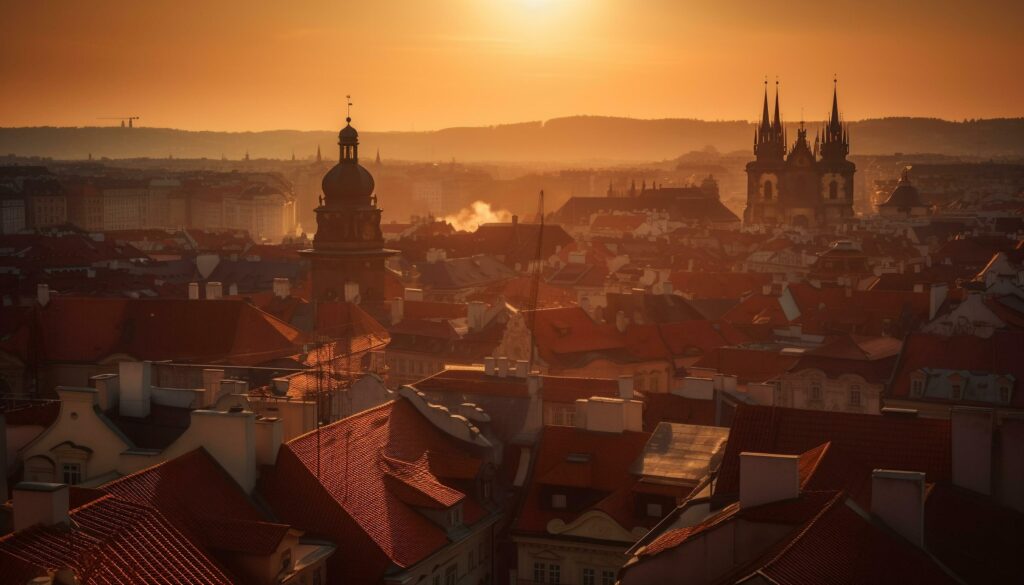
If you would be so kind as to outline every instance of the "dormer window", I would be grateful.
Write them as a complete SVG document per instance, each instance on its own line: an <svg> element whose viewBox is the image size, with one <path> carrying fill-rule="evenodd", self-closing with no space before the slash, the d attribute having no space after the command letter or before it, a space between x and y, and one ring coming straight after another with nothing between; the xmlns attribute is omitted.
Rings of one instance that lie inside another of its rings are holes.
<svg viewBox="0 0 1024 585"><path fill-rule="evenodd" d="M553 494L551 497L551 502L552 508L557 509L565 509L567 506L567 496L564 494Z"/></svg>
<svg viewBox="0 0 1024 585"><path fill-rule="evenodd" d="M820 383L816 383L811 384L810 391L810 400L815 401L822 401L822 389Z"/></svg>
<svg viewBox="0 0 1024 585"><path fill-rule="evenodd" d="M952 400L956 400L958 401L962 399L962 384L958 382L951 384L951 390Z"/></svg>
<svg viewBox="0 0 1024 585"><path fill-rule="evenodd" d="M923 396L925 384L925 376L919 372L914 374L911 380L911 393L912 397L919 397Z"/></svg>
<svg viewBox="0 0 1024 585"><path fill-rule="evenodd" d="M849 398L849 402L850 406L854 407L858 407L862 406L862 397L859 385L855 385L850 387Z"/></svg>

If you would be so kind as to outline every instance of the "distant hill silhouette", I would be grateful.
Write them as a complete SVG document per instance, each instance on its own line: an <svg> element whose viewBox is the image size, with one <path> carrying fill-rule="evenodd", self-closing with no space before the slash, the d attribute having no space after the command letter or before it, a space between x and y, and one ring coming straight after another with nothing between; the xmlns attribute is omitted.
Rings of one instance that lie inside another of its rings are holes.
<svg viewBox="0 0 1024 585"><path fill-rule="evenodd" d="M371 161L379 147L384 159L486 161L645 161L669 159L710 145L722 152L751 149L754 125L744 121L707 121L683 119L644 120L625 118L580 116L488 127L463 127L421 132L361 132L363 159ZM74 128L38 127L30 128L0 128L0 153L66 159L82 159L88 156L118 158L140 157L163 158L242 158L247 151L252 158L291 158L293 151L299 159L312 158L319 144L326 159L336 158L336 132L327 131L199 132L157 128ZM1024 118L975 120L957 122L924 118L883 118L850 123L852 154L928 153L987 157L1024 156ZM796 124L788 124L790 142L796 138ZM811 140L819 123L807 123Z"/></svg>

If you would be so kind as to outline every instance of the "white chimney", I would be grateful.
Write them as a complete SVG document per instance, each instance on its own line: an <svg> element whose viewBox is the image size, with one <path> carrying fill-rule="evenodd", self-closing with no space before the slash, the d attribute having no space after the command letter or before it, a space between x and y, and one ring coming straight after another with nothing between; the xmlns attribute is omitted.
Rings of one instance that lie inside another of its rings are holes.
<svg viewBox="0 0 1024 585"><path fill-rule="evenodd" d="M228 288L228 294L233 297L238 295L238 287L237 283L231 283Z"/></svg>
<svg viewBox="0 0 1024 585"><path fill-rule="evenodd" d="M275 297L283 299L287 298L291 296L290 286L290 282L288 278L277 277L273 279L273 293Z"/></svg>
<svg viewBox="0 0 1024 585"><path fill-rule="evenodd" d="M1017 413L1005 413L1002 418L1002 423L999 430L1002 453L998 469L997 491L1000 503L1020 512L1024 512L1024 457L1020 456L1024 449L1024 415Z"/></svg>
<svg viewBox="0 0 1024 585"><path fill-rule="evenodd" d="M220 387L220 383L224 378L225 373L223 369L211 369L202 369L203 388L205 389L203 400L203 406L207 407L213 404L219 396Z"/></svg>
<svg viewBox="0 0 1024 585"><path fill-rule="evenodd" d="M526 360L517 360L515 364L514 376L518 378L525 379L529 372L529 362Z"/></svg>
<svg viewBox="0 0 1024 585"><path fill-rule="evenodd" d="M283 424L280 418L274 417L257 417L254 424L255 462L256 466L274 465L283 439Z"/></svg>
<svg viewBox="0 0 1024 585"><path fill-rule="evenodd" d="M118 405L120 393L120 389L119 378L117 374L100 374L90 377L90 387L97 389L97 401L100 408L104 411L108 410Z"/></svg>
<svg viewBox="0 0 1024 585"><path fill-rule="evenodd" d="M468 304L467 311L469 331L477 331L483 328L483 323L485 312L487 307L486 303L479 301L473 301Z"/></svg>
<svg viewBox="0 0 1024 585"><path fill-rule="evenodd" d="M390 313L391 325L395 325L402 322L404 318L404 304L405 300L402 298L396 298L391 301L390 308Z"/></svg>
<svg viewBox="0 0 1024 585"><path fill-rule="evenodd" d="M67 485L63 484L35 482L21 482L14 487L13 496L14 532L20 531L37 525L48 526L59 524L67 524L69 520L68 512L69 508L69 490Z"/></svg>
<svg viewBox="0 0 1024 585"><path fill-rule="evenodd" d="M200 290L199 283L195 282L190 282L188 285L188 300L198 300L200 297Z"/></svg>
<svg viewBox="0 0 1024 585"><path fill-rule="evenodd" d="M616 327L619 332L624 332L626 329L629 323L624 311L620 310L616 314L615 319L615 323Z"/></svg>
<svg viewBox="0 0 1024 585"><path fill-rule="evenodd" d="M884 523L916 546L923 547L924 535L925 474L920 472L887 470L876 469L872 474L871 512Z"/></svg>
<svg viewBox="0 0 1024 585"><path fill-rule="evenodd" d="M50 292L48 284L42 283L37 284L37 301L39 305L44 307L47 306L50 300Z"/></svg>
<svg viewBox="0 0 1024 585"><path fill-rule="evenodd" d="M618 390L619 398L626 400L631 400L634 396L634 377L631 375L620 375L618 378Z"/></svg>
<svg viewBox="0 0 1024 585"><path fill-rule="evenodd" d="M486 356L484 359L484 371L485 375L491 376L495 375L496 361L494 357L490 356Z"/></svg>
<svg viewBox="0 0 1024 585"><path fill-rule="evenodd" d="M799 480L799 456L750 452L741 452L740 457L740 505L744 508L798 498L800 493Z"/></svg>
<svg viewBox="0 0 1024 585"><path fill-rule="evenodd" d="M120 394L119 403L119 411L122 416L144 418L150 415L152 377L151 362L126 361L119 363Z"/></svg>
<svg viewBox="0 0 1024 585"><path fill-rule="evenodd" d="M588 399L580 399L576 401L576 426L589 431L611 433L620 433L628 431L637 432L642 431L642 418L643 402L636 400L624 400L620 398L614 398L595 396Z"/></svg>
<svg viewBox="0 0 1024 585"><path fill-rule="evenodd" d="M346 282L344 285L344 301L352 303L359 304L361 299L360 298L359 284L355 282Z"/></svg>
<svg viewBox="0 0 1024 585"><path fill-rule="evenodd" d="M404 288L404 299L407 301L423 301L423 290L419 288Z"/></svg>
<svg viewBox="0 0 1024 585"><path fill-rule="evenodd" d="M993 410L988 408L966 407L955 406L951 410L952 450L952 480L955 485L985 495L992 495L992 458L995 421Z"/></svg>
<svg viewBox="0 0 1024 585"><path fill-rule="evenodd" d="M221 282L211 281L206 283L206 300L217 300L222 298L223 294L223 287Z"/></svg>
<svg viewBox="0 0 1024 585"><path fill-rule="evenodd" d="M506 377L508 373L508 363L509 361L507 357L498 357L496 361L496 374L500 377Z"/></svg>

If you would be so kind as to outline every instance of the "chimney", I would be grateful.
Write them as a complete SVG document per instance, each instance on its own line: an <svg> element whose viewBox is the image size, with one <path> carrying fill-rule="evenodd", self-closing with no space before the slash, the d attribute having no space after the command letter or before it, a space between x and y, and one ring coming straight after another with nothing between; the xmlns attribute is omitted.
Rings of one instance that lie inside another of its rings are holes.
<svg viewBox="0 0 1024 585"><path fill-rule="evenodd" d="M48 284L42 283L37 284L37 301L39 305L43 307L47 306L50 301L50 292Z"/></svg>
<svg viewBox="0 0 1024 585"><path fill-rule="evenodd" d="M223 294L223 288L221 282L212 281L206 283L206 300L217 300L222 298Z"/></svg>
<svg viewBox="0 0 1024 585"><path fill-rule="evenodd" d="M239 408L224 412L212 410L195 410L191 412L190 425L186 433L177 440L188 450L202 445L247 493L251 493L256 482L257 445L256 415L252 412ZM264 457L269 458L269 451L264 451ZM269 440L265 443L268 447L273 444Z"/></svg>
<svg viewBox="0 0 1024 585"><path fill-rule="evenodd" d="M527 377L529 370L529 362L526 360L517 360L515 363L515 378L525 379Z"/></svg>
<svg viewBox="0 0 1024 585"><path fill-rule="evenodd" d="M278 451L282 443L283 431L283 424L280 418L274 417L256 417L254 428L255 451L254 456L256 466L275 465Z"/></svg>
<svg viewBox="0 0 1024 585"><path fill-rule="evenodd" d="M91 377L89 386L97 390L97 398L98 404L102 411L106 411L118 405L120 393L119 375L115 374L99 374Z"/></svg>
<svg viewBox="0 0 1024 585"><path fill-rule="evenodd" d="M944 283L931 285L929 292L929 320L934 319L939 309L945 301L948 293L948 285Z"/></svg>
<svg viewBox="0 0 1024 585"><path fill-rule="evenodd" d="M887 470L875 469L872 473L871 511L873 515L916 546L923 547L924 535L925 474L920 472Z"/></svg>
<svg viewBox="0 0 1024 585"><path fill-rule="evenodd" d="M238 287L237 283L231 283L228 288L228 294L233 297L238 295Z"/></svg>
<svg viewBox="0 0 1024 585"><path fill-rule="evenodd" d="M744 508L798 498L800 493L799 478L799 456L750 452L741 452L740 457L740 506Z"/></svg>
<svg viewBox="0 0 1024 585"><path fill-rule="evenodd" d="M630 375L620 375L618 378L618 392L619 398L626 400L631 400L634 396L634 377Z"/></svg>
<svg viewBox="0 0 1024 585"><path fill-rule="evenodd" d="M203 389L205 389L202 406L207 407L215 403L219 397L220 383L224 378L225 373L223 369L214 369L211 368L202 370Z"/></svg>
<svg viewBox="0 0 1024 585"><path fill-rule="evenodd" d="M287 298L291 296L290 286L290 282L288 278L277 277L273 279L273 293L275 297L282 299Z"/></svg>
<svg viewBox="0 0 1024 585"><path fill-rule="evenodd" d="M422 289L416 288L404 288L404 299L408 301L423 301L423 293Z"/></svg>
<svg viewBox="0 0 1024 585"><path fill-rule="evenodd" d="M620 310L616 312L615 322L616 327L619 332L624 332L628 326L629 323L624 311Z"/></svg>
<svg viewBox="0 0 1024 585"><path fill-rule="evenodd" d="M492 376L496 375L495 368L496 370L496 359L492 356L486 356L484 359L484 373L488 376Z"/></svg>
<svg viewBox="0 0 1024 585"><path fill-rule="evenodd" d="M1024 415L1017 413L1004 413L1002 417L1002 423L999 429L1001 453L998 469L996 490L999 502L1020 512L1024 512L1024 457L1019 456L1024 450Z"/></svg>
<svg viewBox="0 0 1024 585"><path fill-rule="evenodd" d="M63 484L34 482L21 482L14 487L13 496L14 532L20 531L37 525L48 526L68 523L69 497L69 490L67 485Z"/></svg>
<svg viewBox="0 0 1024 585"><path fill-rule="evenodd" d="M150 415L152 377L151 362L127 361L119 363L120 394L119 403L119 411L122 416L144 418Z"/></svg>
<svg viewBox="0 0 1024 585"><path fill-rule="evenodd" d="M485 303L480 301L473 301L468 304L467 311L469 332L477 331L483 328L484 315L487 307Z"/></svg>
<svg viewBox="0 0 1024 585"><path fill-rule="evenodd" d="M198 300L200 297L200 290L199 283L195 282L190 282L188 285L188 300Z"/></svg>
<svg viewBox="0 0 1024 585"><path fill-rule="evenodd" d="M391 301L390 310L391 325L395 325L402 322L404 318L404 298L396 298Z"/></svg>
<svg viewBox="0 0 1024 585"><path fill-rule="evenodd" d="M575 426L592 432L620 433L628 431L637 432L642 431L642 416L643 402L636 400L627 400L599 396L595 396L588 399L577 399L576 404L576 418Z"/></svg>
<svg viewBox="0 0 1024 585"><path fill-rule="evenodd" d="M496 372L497 376L504 378L508 373L508 361L509 361L507 357L498 357L496 361Z"/></svg>
<svg viewBox="0 0 1024 585"><path fill-rule="evenodd" d="M360 297L359 284L355 282L346 282L344 285L344 300L351 303L358 304L360 303Z"/></svg>
<svg viewBox="0 0 1024 585"><path fill-rule="evenodd" d="M951 410L952 442L952 477L954 485L985 495L992 495L992 459L994 427L994 410L987 408L953 406Z"/></svg>

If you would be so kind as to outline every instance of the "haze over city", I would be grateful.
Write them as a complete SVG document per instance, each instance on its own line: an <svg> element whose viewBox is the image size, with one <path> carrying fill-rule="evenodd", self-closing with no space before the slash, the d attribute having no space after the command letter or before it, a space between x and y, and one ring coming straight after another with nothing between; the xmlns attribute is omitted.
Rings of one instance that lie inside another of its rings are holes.
<svg viewBox="0 0 1024 585"><path fill-rule="evenodd" d="M142 115L144 126L197 130L325 130L340 121L344 95L353 93L364 130L424 130L540 120L571 115L752 121L761 79L781 79L788 120L823 118L835 73L841 78L847 117L852 120L893 116L936 117L950 120L1023 116L1024 77L1019 74L1019 29L1024 7L1013 0L886 2L882 1L790 2L646 0L641 4L623 0L392 0L380 2L301 1L297 2L102 1L98 2L17 2L3 8L7 27L0 52L0 126L98 126L100 116Z"/></svg>
<svg viewBox="0 0 1024 585"><path fill-rule="evenodd" d="M54 1L4 3L0 56L0 585L964 585L1021 582L1024 516L1024 94L1021 2L648 0Z"/></svg>

